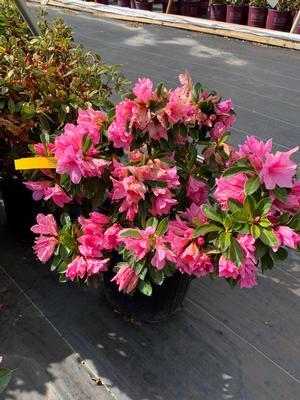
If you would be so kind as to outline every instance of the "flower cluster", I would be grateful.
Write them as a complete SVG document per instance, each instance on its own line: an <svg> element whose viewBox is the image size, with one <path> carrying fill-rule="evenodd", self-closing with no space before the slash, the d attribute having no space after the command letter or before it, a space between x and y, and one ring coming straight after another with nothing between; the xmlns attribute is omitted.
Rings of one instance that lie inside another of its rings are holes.
<svg viewBox="0 0 300 400"><path fill-rule="evenodd" d="M61 228L59 232L53 216L38 216L38 224L31 229L41 235L33 248L41 262L51 261L51 268L59 272L61 281L68 279L85 285L98 278L103 272L114 273L112 279L124 293L133 294L137 289L147 296L152 294L152 285L160 285L175 273L196 277L223 277L231 285L249 289L257 284L257 271L270 269L276 261L288 257L287 249L298 249L300 241L300 180L296 178L297 166L291 157L298 149L272 153L272 141L263 142L251 136L236 150L226 143L230 128L235 120L232 100L223 100L214 92L209 92L198 84L194 85L187 73L180 76L180 86L171 91L160 84L155 88L150 78L140 78L130 94L115 107L115 112L106 116L89 108L86 112L80 109L77 124L67 124L61 134L42 139L43 143L34 146L34 153L43 156L55 156L57 160L56 170L41 170L37 180L30 179L26 184L35 199L50 200L61 209Z"/></svg>
<svg viewBox="0 0 300 400"><path fill-rule="evenodd" d="M149 211L152 216L168 214L172 206L178 203L173 197L172 189L176 189L180 184L176 166L172 167L159 159L149 160L146 164L138 166L133 165L126 167L116 162L114 164L115 167L111 173L113 186L110 196L113 202L122 200L119 210L121 212L126 212L126 217L131 221L133 220L138 211L138 206L140 201L145 201L147 195L148 195L150 207Z"/></svg>

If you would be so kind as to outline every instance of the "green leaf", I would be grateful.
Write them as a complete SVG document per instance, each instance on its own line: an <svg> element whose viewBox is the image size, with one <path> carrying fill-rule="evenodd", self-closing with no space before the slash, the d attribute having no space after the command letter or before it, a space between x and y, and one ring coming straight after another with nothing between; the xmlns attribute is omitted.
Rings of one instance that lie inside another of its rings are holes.
<svg viewBox="0 0 300 400"><path fill-rule="evenodd" d="M166 188L168 184L167 183L166 181L161 181L149 180L145 180L145 183L149 186L155 188Z"/></svg>
<svg viewBox="0 0 300 400"><path fill-rule="evenodd" d="M245 198L243 206L244 210L248 213L249 216L253 216L255 214L256 206L256 201L254 197L250 195Z"/></svg>
<svg viewBox="0 0 300 400"><path fill-rule="evenodd" d="M202 208L202 210L204 214L207 218L212 220L223 224L223 219L221 215L215 210L207 205L204 205Z"/></svg>
<svg viewBox="0 0 300 400"><path fill-rule="evenodd" d="M268 251L266 251L266 252L262 258L261 259L261 268L263 273L265 270L272 269L272 268L274 265L273 259L272 258Z"/></svg>
<svg viewBox="0 0 300 400"><path fill-rule="evenodd" d="M24 103L21 110L22 121L25 122L30 119L34 116L36 112L35 108L33 104L25 103Z"/></svg>
<svg viewBox="0 0 300 400"><path fill-rule="evenodd" d="M230 257L234 264L238 267L240 267L243 261L243 251L241 246L238 241L234 238L232 238L230 247L229 251Z"/></svg>
<svg viewBox="0 0 300 400"><path fill-rule="evenodd" d="M270 198L263 198L265 199L261 199L257 205L256 210L256 214L259 216L263 216L267 214L271 208L272 204L272 199Z"/></svg>
<svg viewBox="0 0 300 400"><path fill-rule="evenodd" d="M6 368L0 368L0 393L1 393L5 390L9 383L12 377L12 371Z"/></svg>
<svg viewBox="0 0 300 400"><path fill-rule="evenodd" d="M134 264L134 269L137 275L140 275L144 268L146 259L145 257L144 259L139 261Z"/></svg>
<svg viewBox="0 0 300 400"><path fill-rule="evenodd" d="M300 229L300 213L299 213L295 215L292 219L290 223L290 228L296 231L299 231Z"/></svg>
<svg viewBox="0 0 300 400"><path fill-rule="evenodd" d="M59 265L59 266L57 270L58 273L63 274L67 271L68 267L68 263L64 261Z"/></svg>
<svg viewBox="0 0 300 400"><path fill-rule="evenodd" d="M257 240L255 244L256 249L255 250L255 255L256 259L261 259L259 258L263 257L266 252L268 248L267 247L264 243L261 242L261 240Z"/></svg>
<svg viewBox="0 0 300 400"><path fill-rule="evenodd" d="M288 252L282 247L280 247L275 253L273 250L272 255L275 260L281 261L284 261L288 256Z"/></svg>
<svg viewBox="0 0 300 400"><path fill-rule="evenodd" d="M167 261L165 264L165 268L164 266L163 272L166 277L170 277L173 276L176 271L176 266L172 263Z"/></svg>
<svg viewBox="0 0 300 400"><path fill-rule="evenodd" d="M142 281L140 280L138 284L138 288L141 293L147 296L151 296L152 292L152 288L151 284L147 281Z"/></svg>
<svg viewBox="0 0 300 400"><path fill-rule="evenodd" d="M245 166L241 165L243 166L233 166L229 168L223 173L222 177L226 179L227 178L231 177L237 174L242 172L247 173L251 173L255 172L249 167Z"/></svg>
<svg viewBox="0 0 300 400"><path fill-rule="evenodd" d="M278 200L282 202L286 202L288 194L286 189L276 186L276 187L273 191L273 193Z"/></svg>
<svg viewBox="0 0 300 400"><path fill-rule="evenodd" d="M270 247L276 246L277 242L277 239L272 229L268 228L265 228L261 230L261 234L260 238L263 243Z"/></svg>
<svg viewBox="0 0 300 400"><path fill-rule="evenodd" d="M289 213L285 213L281 215L279 219L279 224L282 225L288 225L288 223L290 219L290 215ZM299 216L299 222L300 220L300 214Z"/></svg>
<svg viewBox="0 0 300 400"><path fill-rule="evenodd" d="M258 176L252 176L254 177L250 177L246 182L244 187L245 193L246 195L250 195L256 192L260 186L260 181Z"/></svg>
<svg viewBox="0 0 300 400"><path fill-rule="evenodd" d="M8 108L10 112L10 113L14 114L16 109L15 104L12 98L9 98L8 103Z"/></svg>
<svg viewBox="0 0 300 400"><path fill-rule="evenodd" d="M227 204L229 208L229 210L233 213L237 211L243 210L243 205L238 201L234 199L230 198L229 198L227 202Z"/></svg>
<svg viewBox="0 0 300 400"><path fill-rule="evenodd" d="M230 229L231 228L233 224L233 220L231 216L230 215L226 215L225 219L224 220L224 225L226 229Z"/></svg>
<svg viewBox="0 0 300 400"><path fill-rule="evenodd" d="M168 217L164 217L166 218L162 219L158 225L157 230L156 228L156 233L158 236L162 236L166 233L168 229L169 221Z"/></svg>
<svg viewBox="0 0 300 400"><path fill-rule="evenodd" d="M58 255L54 257L52 261L50 269L52 270L50 271L53 271L57 269L61 261L61 257Z"/></svg>
<svg viewBox="0 0 300 400"><path fill-rule="evenodd" d="M266 218L262 218L259 222L259 225L264 228L270 227L271 226L271 222L267 219L269 218L264 217Z"/></svg>
<svg viewBox="0 0 300 400"><path fill-rule="evenodd" d="M192 96L192 101L196 103L198 102L199 98L199 96L201 92L202 85L200 83L196 83L198 84L194 85L191 92Z"/></svg>
<svg viewBox="0 0 300 400"><path fill-rule="evenodd" d="M155 230L158 224L158 219L155 217L150 217L147 221L146 227L152 226L153 228L154 226Z"/></svg>
<svg viewBox="0 0 300 400"><path fill-rule="evenodd" d="M127 229L121 233L120 236L123 237L127 237L142 238L142 236L138 230L132 229Z"/></svg>
<svg viewBox="0 0 300 400"><path fill-rule="evenodd" d="M157 268L150 267L149 270L151 279L152 279L155 284L160 285L163 283L164 279L164 275L162 271L157 269Z"/></svg>
<svg viewBox="0 0 300 400"><path fill-rule="evenodd" d="M206 224L208 225L203 225L197 228L193 234L192 239L194 239L200 236L210 232L216 232L221 230L221 227L211 224Z"/></svg>
<svg viewBox="0 0 300 400"><path fill-rule="evenodd" d="M247 213L243 210L235 212L232 214L232 218L233 218L235 222L241 223L245 223L248 222L249 217Z"/></svg>
<svg viewBox="0 0 300 400"><path fill-rule="evenodd" d="M232 236L230 232L223 232L220 234L219 241L222 252L225 252L229 247L231 243L231 238Z"/></svg>
<svg viewBox="0 0 300 400"><path fill-rule="evenodd" d="M255 238L253 239L257 239L259 238L261 234L261 230L260 230L259 226L255 225L251 225L250 229L251 235Z"/></svg>

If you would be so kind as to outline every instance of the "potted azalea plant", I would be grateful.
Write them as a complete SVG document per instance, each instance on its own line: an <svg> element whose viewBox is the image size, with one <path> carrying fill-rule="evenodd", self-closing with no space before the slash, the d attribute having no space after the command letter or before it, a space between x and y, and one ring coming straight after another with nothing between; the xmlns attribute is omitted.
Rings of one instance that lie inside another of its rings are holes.
<svg viewBox="0 0 300 400"><path fill-rule="evenodd" d="M258 270L265 271L272 268L274 261L286 259L288 248L299 249L300 235L300 181L296 179L297 164L291 159L296 150L272 153L272 139L265 143L249 136L237 151L226 143L230 128L236 119L231 100L224 100L215 92L209 92L199 84L194 85L187 73L180 76L181 85L174 90L167 90L162 83L155 87L149 78L139 79L131 94L115 107L115 114L105 115L96 110L80 111L77 124L67 124L62 134L49 136L47 141L35 148L37 157L42 147L57 161L50 180L48 171L36 171L35 180L25 183L39 198L46 198L46 187L57 187L73 200L64 207L59 219L53 214L39 214L32 231L37 234L34 250L41 263L50 263L52 271L57 271L61 282L71 280L85 287L102 280L106 297L116 310L142 320L155 321L166 318L180 309L192 278L198 277L225 278L231 287L250 288L256 286Z"/></svg>
<svg viewBox="0 0 300 400"><path fill-rule="evenodd" d="M244 1L242 0L228 0L227 5L226 18L226 22L232 23L241 24L243 23L244 9Z"/></svg>
<svg viewBox="0 0 300 400"><path fill-rule="evenodd" d="M248 20L247 25L250 26L254 27L265 28L267 15L268 13L268 5L267 0L250 0L249 7Z"/></svg>
<svg viewBox="0 0 300 400"><path fill-rule="evenodd" d="M181 0L179 4L180 10L180 14L182 15L194 17L197 17L198 13L199 4L199 0Z"/></svg>
<svg viewBox="0 0 300 400"><path fill-rule="evenodd" d="M224 0L213 0L210 6L210 18L211 20L220 21L225 21L226 19L226 8L227 10L226 1Z"/></svg>
<svg viewBox="0 0 300 400"><path fill-rule="evenodd" d="M266 23L266 28L269 29L283 31L287 31L289 27L291 12L291 2L288 0L279 0L275 6L274 8L269 8L268 11Z"/></svg>

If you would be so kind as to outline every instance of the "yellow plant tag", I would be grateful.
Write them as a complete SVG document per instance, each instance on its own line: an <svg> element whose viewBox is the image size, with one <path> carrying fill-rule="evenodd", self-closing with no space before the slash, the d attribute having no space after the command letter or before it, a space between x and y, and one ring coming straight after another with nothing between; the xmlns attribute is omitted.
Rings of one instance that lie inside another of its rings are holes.
<svg viewBox="0 0 300 400"><path fill-rule="evenodd" d="M16 170L20 170L39 169L55 169L57 164L57 159L54 157L30 157L28 158L24 158L18 159L14 161Z"/></svg>

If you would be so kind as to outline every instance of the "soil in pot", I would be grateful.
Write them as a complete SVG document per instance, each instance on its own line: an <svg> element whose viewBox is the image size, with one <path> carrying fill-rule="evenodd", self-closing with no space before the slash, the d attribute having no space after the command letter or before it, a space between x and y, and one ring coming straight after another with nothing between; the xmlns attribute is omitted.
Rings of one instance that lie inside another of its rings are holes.
<svg viewBox="0 0 300 400"><path fill-rule="evenodd" d="M130 0L117 0L117 5L121 7L130 7Z"/></svg>
<svg viewBox="0 0 300 400"><path fill-rule="evenodd" d="M290 11L279 11L271 9L268 9L268 11L266 23L266 29L269 29L281 31L287 31L288 29L289 22L290 16Z"/></svg>
<svg viewBox="0 0 300 400"><path fill-rule="evenodd" d="M221 21L225 22L226 18L226 8L227 8L226 4L211 4L210 9L210 19L213 20L217 21Z"/></svg>
<svg viewBox="0 0 300 400"><path fill-rule="evenodd" d="M265 28L268 11L269 10L265 7L255 7L251 6L249 7L248 20L247 25L249 26L261 28Z"/></svg>
<svg viewBox="0 0 300 400"><path fill-rule="evenodd" d="M197 17L198 11L198 2L194 1L184 1L184 0L180 2L180 14L182 15L194 17Z"/></svg>
<svg viewBox="0 0 300 400"><path fill-rule="evenodd" d="M34 234L29 230L36 222L36 215L39 213L45 213L45 209L42 207L42 203L33 200L31 191L24 186L21 180L13 179L6 179L0 178L0 189L4 203L9 230L12 232L17 239L23 242L33 244Z"/></svg>
<svg viewBox="0 0 300 400"><path fill-rule="evenodd" d="M203 17L207 17L208 13L208 10L209 0L200 0L198 4L198 16Z"/></svg>
<svg viewBox="0 0 300 400"><path fill-rule="evenodd" d="M243 20L243 6L237 6L227 5L226 18L226 22L230 23L241 24L242 24Z"/></svg>
<svg viewBox="0 0 300 400"><path fill-rule="evenodd" d="M179 14L179 2L177 1L173 1L170 11L170 14ZM168 0L162 0L162 3L163 13L166 13L167 8L168 4Z"/></svg>
<svg viewBox="0 0 300 400"><path fill-rule="evenodd" d="M151 11L153 10L153 2L139 1L135 0L135 8L138 9L142 10Z"/></svg>
<svg viewBox="0 0 300 400"><path fill-rule="evenodd" d="M171 277L165 279L162 286L152 285L153 292L151 296L146 296L140 293L138 290L131 296L118 291L118 287L115 282L110 282L114 274L111 270L103 274L103 286L104 294L109 304L118 312L131 318L145 322L157 322L169 319L172 316L182 309L184 299L188 291L192 278L186 274L182 274L178 271Z"/></svg>

